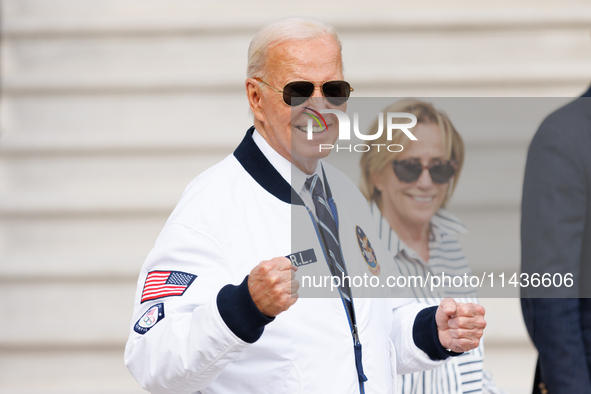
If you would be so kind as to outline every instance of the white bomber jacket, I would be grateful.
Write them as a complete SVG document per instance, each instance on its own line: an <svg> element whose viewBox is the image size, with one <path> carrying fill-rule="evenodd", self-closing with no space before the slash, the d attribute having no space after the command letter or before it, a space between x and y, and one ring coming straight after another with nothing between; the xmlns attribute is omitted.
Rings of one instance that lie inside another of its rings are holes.
<svg viewBox="0 0 591 394"><path fill-rule="evenodd" d="M145 261L139 276L129 337L125 351L125 363L141 386L152 393L361 393L394 393L397 375L436 367L448 355L438 342L433 308L425 308L407 298L361 298L370 295L362 288L352 288L362 353L362 369L368 380L360 387L350 327L341 298L306 298L306 289L300 289L300 299L289 309L272 320L261 314L250 297L245 277L260 262L274 257L292 255L292 261L298 266L297 279L315 272L330 275L313 221L301 199L268 161L252 140L252 127L234 153L199 176L188 186ZM346 176L327 164L323 164L325 178L337 207L341 245L349 276L374 275L376 263L380 267L379 278L399 274L391 257L380 241L364 198ZM375 262L365 258L356 235L357 227L362 229L375 253Z"/></svg>

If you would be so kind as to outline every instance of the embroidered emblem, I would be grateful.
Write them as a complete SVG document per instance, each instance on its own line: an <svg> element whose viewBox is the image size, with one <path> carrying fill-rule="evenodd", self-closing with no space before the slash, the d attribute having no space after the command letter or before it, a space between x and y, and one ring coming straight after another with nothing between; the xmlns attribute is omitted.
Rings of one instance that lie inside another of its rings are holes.
<svg viewBox="0 0 591 394"><path fill-rule="evenodd" d="M141 335L143 335L151 329L157 323L164 318L164 308L163 303L159 303L149 308L136 323L134 326L134 331Z"/></svg>
<svg viewBox="0 0 591 394"><path fill-rule="evenodd" d="M366 262L371 273L375 275L379 275L380 271L380 266L378 262L373 249L369 240L363 230L358 226L356 226L356 233L359 246L362 254Z"/></svg>
<svg viewBox="0 0 591 394"><path fill-rule="evenodd" d="M198 275L195 275L177 271L150 271L147 276L142 293L140 304L148 301L170 296L182 296L184 293Z"/></svg>
<svg viewBox="0 0 591 394"><path fill-rule="evenodd" d="M317 262L317 259L315 254L314 249L310 249L294 253L287 256L291 261L291 263L297 267Z"/></svg>

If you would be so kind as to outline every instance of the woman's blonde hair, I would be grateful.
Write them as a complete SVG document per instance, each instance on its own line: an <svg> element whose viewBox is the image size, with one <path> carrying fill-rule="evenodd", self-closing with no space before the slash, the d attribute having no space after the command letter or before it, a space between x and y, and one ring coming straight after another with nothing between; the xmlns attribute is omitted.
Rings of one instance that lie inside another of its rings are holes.
<svg viewBox="0 0 591 394"><path fill-rule="evenodd" d="M417 124L437 124L441 132L446 158L456 160L459 165L455 175L450 181L447 190L447 194L441 206L445 207L457 184L464 160L464 145L461 137L446 114L435 109L432 104L415 99L403 99L389 106L382 111L384 118L382 124L386 124L386 113L391 112L403 112L413 114L417 119ZM361 189L368 201L376 202L380 207L381 203L381 193L373 182L372 174L395 160L399 153L381 149L378 153L377 149L372 149L362 154L360 163L362 180ZM375 142L375 144L398 144L404 147L408 146L410 140L400 129L392 131L392 141L387 141L387 133L383 133ZM375 134L379 127L379 119L376 119L367 134ZM392 123L408 123L408 118L394 118Z"/></svg>

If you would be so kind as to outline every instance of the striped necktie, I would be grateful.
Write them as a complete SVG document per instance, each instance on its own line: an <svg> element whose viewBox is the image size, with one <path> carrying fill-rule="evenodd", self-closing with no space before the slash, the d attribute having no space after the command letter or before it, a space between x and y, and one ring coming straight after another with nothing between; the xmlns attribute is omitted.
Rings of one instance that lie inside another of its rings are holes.
<svg viewBox="0 0 591 394"><path fill-rule="evenodd" d="M353 308L350 284L350 280L343 280L343 277L348 276L346 268L341 252L338 230L335 217L333 211L326 200L324 191L318 175L315 174L307 179L304 186L311 191L313 201L316 211L317 221L320 234L323 241L326 256L332 277L338 277L340 281L339 291L349 320L354 343L355 363L359 381L360 393L365 393L364 386L364 382L368 380L363 371L362 358L362 346L359 340L355 314Z"/></svg>
<svg viewBox="0 0 591 394"><path fill-rule="evenodd" d="M342 297L345 302L348 316L353 321L353 316L350 285L349 280L340 280L347 275L346 267L343 260L340 247L338 231L335 218L331 209L326 200L324 191L318 175L313 175L307 179L305 185L311 192L318 222L318 226L326 249L328 264L332 276L338 277L341 282L339 288Z"/></svg>

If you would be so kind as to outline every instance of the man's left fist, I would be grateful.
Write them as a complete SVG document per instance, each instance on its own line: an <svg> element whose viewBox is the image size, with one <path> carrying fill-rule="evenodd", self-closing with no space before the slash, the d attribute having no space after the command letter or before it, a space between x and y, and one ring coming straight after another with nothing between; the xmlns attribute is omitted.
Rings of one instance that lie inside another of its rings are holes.
<svg viewBox="0 0 591 394"><path fill-rule="evenodd" d="M457 303L451 298L444 298L438 308L435 316L437 326L439 339L442 346L452 351L460 353L468 351L477 347L483 334L483 331L487 324L484 318L485 310L481 305L469 303Z"/></svg>

